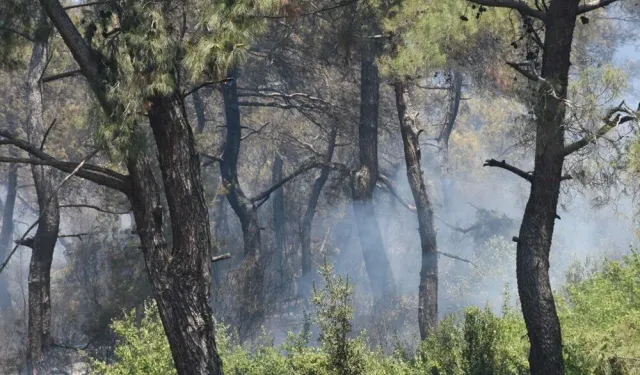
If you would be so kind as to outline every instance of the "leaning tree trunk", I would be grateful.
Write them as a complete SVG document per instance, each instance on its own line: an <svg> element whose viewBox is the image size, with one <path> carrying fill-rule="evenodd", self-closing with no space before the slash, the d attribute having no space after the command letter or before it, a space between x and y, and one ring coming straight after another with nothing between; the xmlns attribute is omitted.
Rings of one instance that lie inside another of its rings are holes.
<svg viewBox="0 0 640 375"><path fill-rule="evenodd" d="M379 90L380 81L376 58L380 49L377 39L370 38L363 41L361 60L360 117L359 126L359 167L352 179L353 207L366 269L370 280L372 290L376 303L380 302L387 303L396 296L396 288L392 270L385 249L375 212L372 198L378 175L377 135L378 130ZM365 31L370 33L378 29L374 27L364 27Z"/></svg>
<svg viewBox="0 0 640 375"><path fill-rule="evenodd" d="M183 104L177 92L170 96L145 98L149 105L148 116L159 153L159 159L172 228L173 247L169 249L163 229L163 209L160 197L160 187L152 172L150 161L143 150L130 153L127 163L129 174L130 189L125 189L131 202L153 292L168 339L178 375L223 375L221 360L217 351L213 318L209 298L211 286L210 263L210 238L208 214L204 198L198 154L195 149L193 133L187 122ZM82 38L58 0L41 0L40 2L71 52L107 115L118 117L116 106L109 101L101 70L103 64Z"/></svg>
<svg viewBox="0 0 640 375"><path fill-rule="evenodd" d="M564 101L567 96L568 77L572 39L578 10L579 0L553 0L550 5L547 15L544 49L541 76L553 86L542 83L535 103L536 129L535 165L531 183L531 190L521 225L517 247L517 278L519 295L531 345L529 359L532 375L559 375L564 373L561 330L549 278L549 258L561 182L564 157L564 130L563 126L566 110ZM550 93L550 89L557 92Z"/></svg>
<svg viewBox="0 0 640 375"><path fill-rule="evenodd" d="M300 294L304 297L309 297L313 278L313 262L311 243L311 232L313 219L315 215L317 206L322 190L328 179L330 171L330 167L326 166L321 169L320 175L314 182L302 223L301 228L301 253L302 273L300 283ZM329 136L329 142L326 153L324 157L324 163L329 164L333 157L337 136L337 131L334 127Z"/></svg>
<svg viewBox="0 0 640 375"><path fill-rule="evenodd" d="M264 288L263 284L264 272L261 244L261 235L256 208L239 185L237 166L239 157L241 141L241 125L236 78L238 73L234 70L228 75L232 78L221 85L226 117L226 141L220 166L223 183L228 202L238 217L242 227L244 243L244 258L242 266L241 294L237 300L240 309L238 313L238 321L242 323L240 335L245 336L255 328L259 327L264 318Z"/></svg>
<svg viewBox="0 0 640 375"><path fill-rule="evenodd" d="M13 220L17 191L18 164L12 163L8 165L7 182L6 187L7 193L2 216L2 228L0 231L0 263L4 263L10 249L11 243L13 236L14 224ZM6 272L0 273L0 312L4 312L10 309L12 304Z"/></svg>
<svg viewBox="0 0 640 375"><path fill-rule="evenodd" d="M51 301L50 276L54 250L57 241L60 221L60 214L57 195L54 184L55 176L52 168L34 164L31 168L36 191L40 217L37 230L33 241L28 283L28 317L27 366L29 374L42 372L48 370L46 363L47 354L53 342L51 330ZM40 144L43 140L46 129L44 124L43 115L42 93L40 79L43 75L47 61L49 28L43 14L42 19L34 41L26 79L26 92L25 103L27 110L26 130L30 144Z"/></svg>
<svg viewBox="0 0 640 375"><path fill-rule="evenodd" d="M394 84L397 111L403 142L408 181L414 198L417 214L421 244L421 265L419 289L418 318L421 339L424 340L436 329L438 314L438 266L436 233L433 221L433 211L424 180L421 164L421 155L418 134L413 125L414 120L406 114L407 107L405 101L405 85L397 80Z"/></svg>

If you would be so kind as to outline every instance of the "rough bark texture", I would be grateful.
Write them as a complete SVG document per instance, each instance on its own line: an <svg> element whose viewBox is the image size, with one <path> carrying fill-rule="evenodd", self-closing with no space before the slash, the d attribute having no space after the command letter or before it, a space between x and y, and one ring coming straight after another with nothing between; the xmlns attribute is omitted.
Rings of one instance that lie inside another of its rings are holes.
<svg viewBox="0 0 640 375"><path fill-rule="evenodd" d="M531 185L531 192L525 210L519 234L517 249L517 273L518 289L524 317L531 345L529 359L532 375L557 375L564 374L561 331L549 278L549 257L562 176L564 137L563 123L566 111L563 99L566 99L571 46L579 2L578 0L553 0L550 5L547 16L544 50L541 76L555 87L555 96L549 93L550 88L545 82L541 84L534 110L536 117L536 134L535 165Z"/></svg>
<svg viewBox="0 0 640 375"><path fill-rule="evenodd" d="M413 120L406 115L405 86L402 82L394 82L397 110L403 142L408 181L414 198L418 221L421 244L421 265L419 289L418 319L421 339L424 340L436 329L438 314L438 266L436 233L433 221L433 211L424 180L421 164L421 153L417 131L413 126Z"/></svg>
<svg viewBox="0 0 640 375"><path fill-rule="evenodd" d="M163 229L163 210L160 197L160 187L153 175L150 161L143 151L129 157L127 165L130 174L131 186L129 194L150 280L178 374L183 375L216 375L223 374L221 361L217 351L212 311L209 301L210 287L210 239L208 214L204 199L198 154L195 149L193 134L187 122L183 104L176 92L173 96L146 98L151 105L148 116L159 152L159 158L171 222L173 247L169 249ZM106 95L106 89L100 69L101 63L83 39L57 0L40 0L42 5L77 62L107 114L117 116L114 103L109 102Z"/></svg>
<svg viewBox="0 0 640 375"><path fill-rule="evenodd" d="M440 147L439 154L440 158L439 162L440 170L441 185L443 192L443 206L445 213L450 209L451 195L453 188L453 180L450 175L449 150L449 142L450 136L453 130L458 113L461 99L462 75L456 71L452 71L451 76L452 82L449 107L447 121L443 127L438 137L438 143Z"/></svg>
<svg viewBox="0 0 640 375"><path fill-rule="evenodd" d="M241 123L238 100L237 84L236 79L237 75L235 71L227 76L234 78L221 85L225 109L226 123L226 142L220 167L227 200L239 219L242 227L244 242L244 258L242 266L241 295L238 299L240 310L238 314L238 321L243 323L240 332L242 337L260 325L264 317L264 299L261 236L256 207L245 194L239 184L237 166L240 151L241 137Z"/></svg>
<svg viewBox="0 0 640 375"><path fill-rule="evenodd" d="M2 216L2 228L0 232L0 263L4 262L10 249L11 243L13 236L14 224L13 219L17 190L18 165L13 163L8 166L7 180L6 189L7 193ZM0 312L9 310L12 304L10 294L8 288L8 282L5 272L0 274Z"/></svg>
<svg viewBox="0 0 640 375"><path fill-rule="evenodd" d="M37 196L40 218L33 242L28 281L28 323L27 346L27 367L29 373L39 373L48 369L45 361L48 352L53 342L51 328L51 303L50 274L54 250L57 240L60 221L60 214L57 196L55 190L55 176L52 168L33 164L31 168ZM29 142L33 144L41 144L46 128L43 118L42 92L40 78L43 74L46 67L48 46L49 26L42 21L36 35L33 46L26 79L26 88L25 105L27 109L27 120L25 126Z"/></svg>
<svg viewBox="0 0 640 375"><path fill-rule="evenodd" d="M192 95L195 110L196 118L196 133L201 134L204 130L206 124L205 109L205 105L202 99L201 95L199 91L195 91Z"/></svg>
<svg viewBox="0 0 640 375"><path fill-rule="evenodd" d="M359 169L354 173L352 184L353 203L365 265L370 281L375 301L387 303L395 297L396 293L395 283L391 267L388 260L372 201L373 193L378 177L378 160L377 149L379 97L379 89L380 81L378 69L375 60L380 49L379 42L375 39L370 38L363 40L361 59L361 87L359 133ZM376 28L366 28L365 32L371 33Z"/></svg>
<svg viewBox="0 0 640 375"><path fill-rule="evenodd" d="M311 232L313 219L316 211L317 206L322 190L328 179L330 171L330 167L323 167L318 177L314 182L301 226L301 256L302 274L300 282L300 293L305 297L309 296L311 289L312 281L314 277L313 272L313 260L311 244ZM337 132L334 128L329 135L329 142L324 160L327 164L331 162L335 148L337 136Z"/></svg>

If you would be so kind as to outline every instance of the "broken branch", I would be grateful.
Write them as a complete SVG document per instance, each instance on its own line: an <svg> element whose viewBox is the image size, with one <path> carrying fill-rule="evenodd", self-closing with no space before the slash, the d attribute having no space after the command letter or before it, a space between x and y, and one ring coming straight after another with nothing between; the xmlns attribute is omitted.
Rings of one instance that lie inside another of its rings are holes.
<svg viewBox="0 0 640 375"><path fill-rule="evenodd" d="M524 2L516 1L518 0L468 0L472 3L485 6L501 8L507 8L516 10L528 16L539 19L545 21L547 15L543 12L532 8Z"/></svg>
<svg viewBox="0 0 640 375"><path fill-rule="evenodd" d="M212 257L211 262L216 262L228 259L232 258L230 257L232 256L228 253L226 253L221 255L215 256Z"/></svg>

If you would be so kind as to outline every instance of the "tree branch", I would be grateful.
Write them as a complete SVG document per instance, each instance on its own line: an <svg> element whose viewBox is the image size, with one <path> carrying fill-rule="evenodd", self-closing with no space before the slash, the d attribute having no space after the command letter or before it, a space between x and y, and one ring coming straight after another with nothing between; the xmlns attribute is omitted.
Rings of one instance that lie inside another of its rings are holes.
<svg viewBox="0 0 640 375"><path fill-rule="evenodd" d="M437 253L446 257L450 257L449 258L461 261L468 263L475 267L477 267L474 263L469 260L462 258L452 254L440 251L437 251Z"/></svg>
<svg viewBox="0 0 640 375"><path fill-rule="evenodd" d="M194 87L183 94L183 98L185 98L197 91L207 86L220 84L225 83L234 79L233 77L227 77L227 78L217 81L207 81L199 84Z"/></svg>
<svg viewBox="0 0 640 375"><path fill-rule="evenodd" d="M96 5L101 5L110 3L110 1L95 1L97 2L86 3L82 3L68 6L64 7L64 10L68 10L76 8L93 6Z"/></svg>
<svg viewBox="0 0 640 375"><path fill-rule="evenodd" d="M543 12L532 8L524 2L522 2L515 0L468 0L472 3L485 6L501 8L507 8L516 10L528 16L539 19L545 22L546 18L546 14Z"/></svg>
<svg viewBox="0 0 640 375"><path fill-rule="evenodd" d="M39 150L42 151L43 149L49 134L55 124L56 124L57 118L54 118L50 125L49 126L46 130L44 134L43 138L40 144Z"/></svg>
<svg viewBox="0 0 640 375"><path fill-rule="evenodd" d="M259 204L260 205L269 198L271 194L282 186L290 181L296 177L312 169L321 167L327 165L321 161L320 161L315 158L310 159L310 160L303 162L301 166L295 171L282 179L266 190L259 194L249 199L252 203L260 201L264 201Z"/></svg>
<svg viewBox="0 0 640 375"><path fill-rule="evenodd" d="M582 14L590 12L599 8L602 8L607 6L618 1L619 0L596 0L598 1L593 1L580 6L579 5L578 14Z"/></svg>
<svg viewBox="0 0 640 375"><path fill-rule="evenodd" d="M24 33L14 29L10 28L6 26L0 25L0 30L4 30L19 36L31 42L33 42L34 41L32 37Z"/></svg>
<svg viewBox="0 0 640 375"><path fill-rule="evenodd" d="M517 175L530 182L532 182L532 176L531 174L520 169L507 163L503 159L502 161L498 161L494 159L487 159L483 165L483 166L496 167L504 169L513 173Z"/></svg>
<svg viewBox="0 0 640 375"><path fill-rule="evenodd" d="M603 137L609 132L619 125L631 121L637 121L638 119L635 114L632 114L626 107L624 100L618 107L611 109L603 120L606 123L594 133L590 134L575 142L566 146L563 150L563 156L567 156L581 149ZM622 116L619 112L626 114ZM611 117L615 115L612 119Z"/></svg>
<svg viewBox="0 0 640 375"><path fill-rule="evenodd" d="M221 255L215 256L214 255L211 259L211 263L216 262L223 260L230 259L231 257L232 256L228 253L226 253Z"/></svg>
<svg viewBox="0 0 640 375"><path fill-rule="evenodd" d="M75 70L52 75L51 76L43 77L41 80L42 83L48 83L53 81L62 79L79 75L83 74L82 73L80 69Z"/></svg>
<svg viewBox="0 0 640 375"><path fill-rule="evenodd" d="M416 207L405 201L399 193L395 187L395 185L389 178L384 175L380 173L378 176L378 181L382 182L387 188L392 195L400 202L402 206L413 212L416 212Z"/></svg>
<svg viewBox="0 0 640 375"><path fill-rule="evenodd" d="M69 173L74 170L77 166L82 165L82 169L73 174L98 184L112 188L129 195L130 184L128 176L124 175L103 167L84 163L60 161L48 154L25 141L16 138L9 132L5 130L0 130L0 136L7 138L0 141L0 145L5 144L13 145L27 152L40 160L34 159L0 157L0 162L13 162L40 165L48 165L65 172Z"/></svg>
<svg viewBox="0 0 640 375"><path fill-rule="evenodd" d="M88 208L96 210L105 213L117 215L123 215L128 213L132 211L130 209L126 211L110 211L102 208L98 206L86 204L64 204L59 206L61 208Z"/></svg>
<svg viewBox="0 0 640 375"><path fill-rule="evenodd" d="M8 263L19 247L25 241L26 237L29 233L39 222L47 211L50 203L57 194L64 184L73 176L80 171L82 167L89 159L97 154L97 151L96 151L84 158L82 162L69 174L61 181L53 191L51 195L41 211L38 218L34 222L25 232L20 239L16 241L16 245L8 255L4 263L0 264L0 274L5 269Z"/></svg>

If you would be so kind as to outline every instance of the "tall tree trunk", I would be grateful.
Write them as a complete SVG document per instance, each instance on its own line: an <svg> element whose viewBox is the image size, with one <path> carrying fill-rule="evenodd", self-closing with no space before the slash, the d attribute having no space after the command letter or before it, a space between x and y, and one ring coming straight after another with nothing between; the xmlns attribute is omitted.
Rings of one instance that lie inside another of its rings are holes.
<svg viewBox="0 0 640 375"><path fill-rule="evenodd" d="M206 123L205 109L205 105L199 90L193 92L192 97L196 115L196 133L201 134L204 130Z"/></svg>
<svg viewBox="0 0 640 375"><path fill-rule="evenodd" d="M210 238L208 214L204 198L198 154L195 149L193 134L187 122L183 104L177 93L171 96L146 98L150 105L148 116L159 153L159 158L171 222L173 247L169 250L163 228L163 210L160 197L160 188L152 172L150 161L143 150L130 154L127 164L131 186L128 195L131 202L153 292L171 349L178 375L223 375L221 359L218 354L215 339L215 331L209 297L211 286L210 263ZM58 0L41 0L40 2L77 62L107 115L118 117L115 104L110 102L101 72L102 63L84 41Z"/></svg>
<svg viewBox="0 0 640 375"><path fill-rule="evenodd" d="M458 113L461 99L462 77L460 72L453 70L451 74L452 83L450 97L450 101L447 120L438 137L438 142L440 146L439 154L440 158L439 162L440 170L441 187L443 191L443 204L444 212L447 213L450 209L452 188L454 184L450 174L451 174L449 158L449 142L450 136L453 130Z"/></svg>
<svg viewBox="0 0 640 375"><path fill-rule="evenodd" d="M227 199L240 221L243 233L244 245L244 257L242 268L241 295L238 299L239 309L238 320L244 324L240 333L243 337L260 325L264 317L264 289L263 285L264 273L261 244L261 235L256 208L239 185L237 166L241 143L241 122L239 108L237 86L237 73L234 69L228 76L232 78L221 85L226 117L226 141L220 166Z"/></svg>
<svg viewBox="0 0 640 375"><path fill-rule="evenodd" d="M284 195L282 186L273 192L272 205L274 221L275 243L275 256L280 275L278 290L283 293L285 292L283 289L288 279L287 275L289 271L285 264L286 260L286 254L285 256L286 246L285 209ZM280 181L283 177L283 161L280 155L276 153L272 167L272 184L274 185Z"/></svg>
<svg viewBox="0 0 640 375"><path fill-rule="evenodd" d="M566 110L564 101L567 95L568 76L570 65L571 46L578 8L579 0L552 0L547 15L542 71L542 77L553 85L554 94L549 92L550 87L543 82L537 94L537 100L534 110L536 117L536 135L535 164L531 184L530 196L526 206L520 230L517 248L517 278L519 295L531 345L529 359L532 375L559 375L564 373L561 330L549 278L549 258L561 181L561 177L564 158L564 130L563 126Z"/></svg>
<svg viewBox="0 0 640 375"><path fill-rule="evenodd" d="M433 221L433 211L424 180L421 164L421 154L417 130L413 126L414 121L406 113L407 108L404 97L406 88L402 82L396 81L394 85L397 111L403 142L408 181L414 198L417 214L421 244L421 265L419 291L418 318L421 339L425 340L436 328L438 316L438 266L436 233Z"/></svg>
<svg viewBox="0 0 640 375"><path fill-rule="evenodd" d="M184 104L177 92L171 97L162 96L147 98L152 108L147 112L157 147L160 165L171 222L173 247L168 260L152 264L159 276L152 281L155 288L154 293L164 307L162 314L166 319L165 330L170 331L169 338L174 358L180 358L182 363L175 363L180 374L218 374L221 362L217 352L214 337L214 328L209 297L211 292L210 257L211 243L208 210L205 202L199 156L196 150L194 136L187 119ZM156 206L153 215L156 227L162 228L162 210ZM210 359L203 360L201 351Z"/></svg>
<svg viewBox="0 0 640 375"><path fill-rule="evenodd" d="M7 182L6 186L7 194L4 206L2 228L0 232L0 263L4 263L10 249L13 236L14 224L13 218L17 193L18 171L18 165L13 163L8 165ZM12 304L6 272L0 273L0 313L10 309Z"/></svg>
<svg viewBox="0 0 640 375"><path fill-rule="evenodd" d="M313 219L316 212L317 205L323 188L328 179L330 171L330 167L323 167L318 178L314 182L302 223L301 230L301 257L302 273L300 283L300 292L303 297L309 297L313 278L313 260L311 244L311 232ZM324 163L330 163L333 157L337 136L337 131L334 127L329 136L329 141L324 159Z"/></svg>
<svg viewBox="0 0 640 375"><path fill-rule="evenodd" d="M352 179L352 187L353 203L365 265L370 281L375 301L388 303L396 294L395 282L390 264L387 256L377 220L372 199L374 190L378 176L378 157L377 152L378 138L379 87L380 83L378 68L375 60L380 50L379 40L372 38L363 39L361 55L361 72L359 138L359 167ZM377 27L364 27L364 33L373 33L377 31Z"/></svg>
<svg viewBox="0 0 640 375"><path fill-rule="evenodd" d="M36 190L40 218L32 247L32 251L28 281L28 325L27 364L29 373L40 373L49 369L45 362L48 351L53 343L51 329L51 302L50 275L54 249L57 241L60 221L60 214L57 195L55 191L55 173L51 168L40 165L31 165L32 173ZM40 144L43 140L46 129L43 118L42 92L40 79L43 75L46 67L48 48L49 27L43 14L34 42L26 80L26 92L25 103L27 110L26 130L30 144Z"/></svg>

